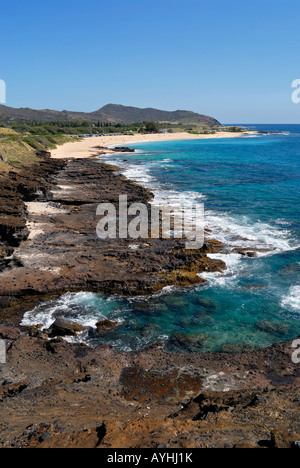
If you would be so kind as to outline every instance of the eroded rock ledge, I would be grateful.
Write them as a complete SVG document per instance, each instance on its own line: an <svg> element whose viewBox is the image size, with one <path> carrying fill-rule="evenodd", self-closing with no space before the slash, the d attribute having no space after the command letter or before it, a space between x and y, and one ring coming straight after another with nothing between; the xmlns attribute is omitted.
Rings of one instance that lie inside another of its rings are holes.
<svg viewBox="0 0 300 468"><path fill-rule="evenodd" d="M292 362L291 355L293 351L291 343L278 344L267 349L234 354L170 354L155 346L141 352L119 353L105 345L95 349L68 343L61 338L31 337L26 331L7 327L0 328L0 338L6 340L7 364L0 366L0 447L67 447L116 448L147 447L151 448L238 447L299 448L300 434L300 367ZM213 262L205 254L219 250L221 246L217 241L208 241L201 252L186 252L181 241L134 241L139 249L129 250L130 241L102 242L95 235L97 204L101 202L117 202L119 194L127 194L129 202L151 200L149 192L115 174L112 169L93 160L52 161L44 154L36 166L1 179L0 200L1 241L0 264L0 323L17 325L27 309L32 308L35 302L66 291L86 290L123 293L129 295L154 292L168 284L187 286L201 282L197 272L223 269L223 262Z"/></svg>
<svg viewBox="0 0 300 468"><path fill-rule="evenodd" d="M64 447L111 448L156 448L160 447L179 448L222 448L226 447L267 448L297 448L300 439L299 398L300 369L291 359L292 343L276 344L269 349L237 354L207 354L203 355L187 354L169 354L159 349L149 349L136 353L118 353L106 346L91 349L83 345L72 345L60 338L49 341L30 337L23 334L18 337L7 329L3 333L10 338L7 342L7 364L0 367L0 447L16 447L49 448Z"/></svg>
<svg viewBox="0 0 300 468"><path fill-rule="evenodd" d="M168 285L189 286L203 282L197 274L202 271L218 271L225 268L225 264L221 261L209 259L206 254L219 251L221 244L213 240L207 240L202 251L186 251L184 240L113 240L101 241L96 234L96 227L100 217L95 216L98 203L112 203L118 207L119 195L127 195L129 204L136 202L147 203L153 197L149 191L117 175L112 168L93 159L82 159L67 161L49 161L45 154L41 166L20 175L14 175L16 181L7 189L16 196L12 201L13 207L19 206L19 210L10 217L3 215L3 226L8 226L10 219L19 225L13 227L12 242L5 230L1 240L6 240L10 260L1 259L5 264L0 275L0 302L2 306L0 313L0 322L17 323L22 312L32 306L32 301L43 296L81 290L132 295L153 293ZM135 244L135 249L130 248L130 244ZM39 169L43 167L47 168L44 172Z"/></svg>

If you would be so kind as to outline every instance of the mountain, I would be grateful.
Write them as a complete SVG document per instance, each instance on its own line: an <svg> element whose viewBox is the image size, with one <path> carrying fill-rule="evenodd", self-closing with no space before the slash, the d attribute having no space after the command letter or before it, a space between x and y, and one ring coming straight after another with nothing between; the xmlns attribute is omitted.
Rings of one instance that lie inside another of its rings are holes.
<svg viewBox="0 0 300 468"><path fill-rule="evenodd" d="M210 117L189 111L179 110L171 112L172 111L164 111L151 108L142 109L134 107L128 107L120 105L108 104L110 105L105 106L100 109L95 114L99 112L110 116L111 118L118 119L127 124L146 121L164 122L173 123L194 123L210 125L221 125L218 121Z"/></svg>
<svg viewBox="0 0 300 468"><path fill-rule="evenodd" d="M94 112L89 113L66 111L56 111L47 109L41 110L36 110L28 108L22 108L18 109L0 105L0 120L4 121L11 120L32 120L41 122L58 121L65 121L84 120L92 122L99 122L121 123L128 124L146 121L151 121L178 124L193 124L209 126L220 125L218 121L211 117L199 114L189 111L178 110L172 112L149 108L143 109L119 105L109 104Z"/></svg>
<svg viewBox="0 0 300 468"><path fill-rule="evenodd" d="M113 119L111 121L109 116L103 114L99 111L92 113L77 112L65 111L57 111L46 109L40 110L36 110L29 108L20 108L18 109L0 105L0 120L4 121L11 120L23 120L43 122L56 121L63 121L86 120L91 122L100 120L102 122L120 122L122 121Z"/></svg>

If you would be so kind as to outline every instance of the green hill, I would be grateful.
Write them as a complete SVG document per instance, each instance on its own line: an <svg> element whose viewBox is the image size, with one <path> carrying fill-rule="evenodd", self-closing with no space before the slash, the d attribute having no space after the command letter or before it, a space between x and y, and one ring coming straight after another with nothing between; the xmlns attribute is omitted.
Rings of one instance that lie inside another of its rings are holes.
<svg viewBox="0 0 300 468"><path fill-rule="evenodd" d="M21 120L43 122L61 121L76 121L80 120L92 122L115 123L129 124L147 121L151 121L175 124L193 124L207 126L213 126L221 124L214 118L189 111L178 110L173 112L149 108L145 109L109 104L94 112L89 113L65 111L56 111L47 109L41 110L36 110L28 108L22 108L18 109L0 105L0 121L4 121Z"/></svg>

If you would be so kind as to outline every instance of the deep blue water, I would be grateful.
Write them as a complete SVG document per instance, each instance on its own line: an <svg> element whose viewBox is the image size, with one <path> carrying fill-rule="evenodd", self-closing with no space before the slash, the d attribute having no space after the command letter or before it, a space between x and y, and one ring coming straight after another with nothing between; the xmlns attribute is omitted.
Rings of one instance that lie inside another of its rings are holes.
<svg viewBox="0 0 300 468"><path fill-rule="evenodd" d="M300 220L299 211L300 189L300 125L286 126L271 126L250 126L261 131L280 131L285 133L230 139L165 142L134 145L137 152L126 156L116 154L112 162L119 165L126 176L154 189L156 201L199 200L205 204L207 228L211 229L211 237L222 241L227 251L210 257L223 259L229 268L222 274L203 274L208 281L207 285L187 290L168 289L157 296L131 300L88 293L69 294L54 302L44 304L25 316L25 323L42 323L50 325L56 316L62 315L92 326L103 316L119 320L123 323L116 331L106 336L105 341L122 350L137 349L158 341L164 341L172 351L181 351L169 340L175 332L190 336L197 334L206 335L201 351L217 351L228 345L248 345L256 347L265 347L275 342L294 338L300 335ZM235 252L238 247L258 250L258 258L245 258ZM277 329L271 330L260 322L271 322ZM98 343L88 340L92 344Z"/></svg>

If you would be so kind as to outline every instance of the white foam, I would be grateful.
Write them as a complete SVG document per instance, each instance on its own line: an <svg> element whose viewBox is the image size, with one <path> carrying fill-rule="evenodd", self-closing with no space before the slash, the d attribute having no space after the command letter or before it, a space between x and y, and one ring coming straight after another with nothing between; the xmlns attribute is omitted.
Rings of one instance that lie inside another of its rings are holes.
<svg viewBox="0 0 300 468"><path fill-rule="evenodd" d="M222 287L224 286L228 287L229 286L228 282L235 283L238 279L238 275L241 265L242 255L235 253L231 253L229 254L211 254L207 256L210 258L216 260L222 260L226 265L227 269L221 272L206 272L199 274L200 277L209 281L209 283Z"/></svg>
<svg viewBox="0 0 300 468"><path fill-rule="evenodd" d="M94 326L99 320L107 318L96 307L92 307L93 302L100 300L96 294L87 292L82 292L78 293L68 293L62 296L57 300L44 303L37 306L31 311L26 312L21 323L21 326L27 326L42 325L42 329L46 329L50 327L59 316L68 319L70 311L75 312L78 306L78 313L69 320L74 320L85 327ZM88 314L84 312L83 304L89 306Z"/></svg>
<svg viewBox="0 0 300 468"><path fill-rule="evenodd" d="M275 224L283 226L289 226L290 224L290 222L284 219L279 218L275 220Z"/></svg>
<svg viewBox="0 0 300 468"><path fill-rule="evenodd" d="M206 228L211 231L211 236L221 241L226 248L232 251L238 248L256 251L257 256L266 256L294 250L300 247L300 243L299 239L293 239L291 232L287 229L283 229L278 226L289 224L283 220L274 223L277 227L271 225L260 221L254 222L245 216L234 217L226 214L207 210L205 213L205 218ZM187 208L199 203L205 202L206 197L201 193L193 191L180 192L175 190L166 189L161 186L155 177L150 174L151 163L136 164L130 164L107 159L106 162L110 164L118 165L121 169L122 174L128 178L146 187L151 189L154 194L154 200L151 202L155 205L172 207L175 213L179 213L183 206ZM161 165L170 160L169 158L155 163Z"/></svg>
<svg viewBox="0 0 300 468"><path fill-rule="evenodd" d="M148 188L152 187L151 186L151 183L155 183L156 181L155 177L154 177L149 174L149 170L147 170L144 166L140 165L130 165L126 167L127 168L122 170L122 174L129 179L142 184ZM118 164L120 168L121 167L119 163L117 163Z"/></svg>
<svg viewBox="0 0 300 468"><path fill-rule="evenodd" d="M262 135L257 134L255 135L244 135L243 139L244 138L261 138Z"/></svg>
<svg viewBox="0 0 300 468"><path fill-rule="evenodd" d="M300 244L299 240L293 239L290 231L286 229L281 229L266 223L258 221L254 223L245 216L237 218L224 214L220 215L212 211L206 211L205 216L207 227L212 231L212 235L224 244L228 248L232 250L238 248L242 248L255 251L258 256L266 256L294 250L299 248Z"/></svg>
<svg viewBox="0 0 300 468"><path fill-rule="evenodd" d="M297 285L290 288L289 293L281 302L282 307L289 307L293 309L300 310L300 285Z"/></svg>
<svg viewBox="0 0 300 468"><path fill-rule="evenodd" d="M166 206L167 205L174 207L178 206L182 207L183 206L188 207L204 201L206 197L199 192L191 191L180 192L173 190L165 190L160 188L160 187L153 192L155 196L152 203L156 205Z"/></svg>

